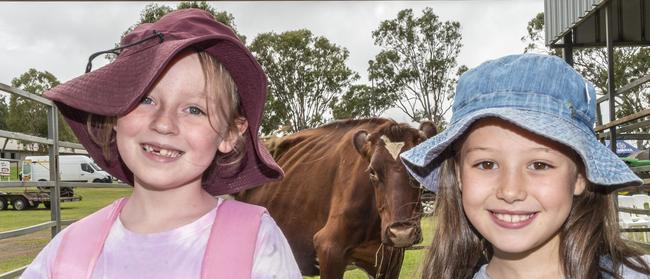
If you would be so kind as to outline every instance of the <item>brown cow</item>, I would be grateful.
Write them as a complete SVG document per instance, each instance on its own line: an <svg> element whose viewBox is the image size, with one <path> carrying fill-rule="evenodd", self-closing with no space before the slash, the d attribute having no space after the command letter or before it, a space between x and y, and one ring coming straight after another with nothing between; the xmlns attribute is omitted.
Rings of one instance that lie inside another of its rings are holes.
<svg viewBox="0 0 650 279"><path fill-rule="evenodd" d="M335 122L313 129L304 130L283 138L271 152L286 174L283 181L262 186L239 194L237 199L266 207L286 236L303 275L320 275L324 278L341 278L348 264L354 264L377 278L397 278L402 263L404 248L421 242L419 197L421 193L419 185L412 181L396 154L409 149L432 135L435 131L433 124L423 125L421 131L385 118Z"/></svg>

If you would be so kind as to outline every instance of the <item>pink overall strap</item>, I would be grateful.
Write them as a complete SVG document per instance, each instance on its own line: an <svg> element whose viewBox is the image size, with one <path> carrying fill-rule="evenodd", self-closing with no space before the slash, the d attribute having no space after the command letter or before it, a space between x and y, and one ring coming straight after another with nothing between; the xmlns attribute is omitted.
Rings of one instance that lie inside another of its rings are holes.
<svg viewBox="0 0 650 279"><path fill-rule="evenodd" d="M110 205L70 225L66 230L55 258L51 277L57 279L58 278L73 279L89 279L101 252L105 241L113 224L117 218L124 204L126 204L127 198L121 198Z"/></svg>
<svg viewBox="0 0 650 279"><path fill-rule="evenodd" d="M257 238L262 215L267 212L265 208L233 200L225 200L217 210L217 215L212 227L205 254L202 265L201 278L205 279L212 278L250 278L252 269Z"/></svg>

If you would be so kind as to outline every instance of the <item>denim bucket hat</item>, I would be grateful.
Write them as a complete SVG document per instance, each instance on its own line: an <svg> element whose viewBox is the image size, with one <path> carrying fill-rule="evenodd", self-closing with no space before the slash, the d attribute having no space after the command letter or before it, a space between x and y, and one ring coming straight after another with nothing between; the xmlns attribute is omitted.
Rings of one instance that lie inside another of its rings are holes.
<svg viewBox="0 0 650 279"><path fill-rule="evenodd" d="M593 184L604 186L636 186L642 184L642 180L631 171L628 166L612 152L597 140L593 127L595 120L596 96L594 87L559 57L533 54L507 56L486 62L462 75L458 82L452 110L452 117L448 126L444 131L400 155L403 162L414 178L434 192L438 186L437 178L443 158L439 156L477 120L488 117L496 117L510 122L522 128L570 147L580 156L584 164L587 178Z"/></svg>

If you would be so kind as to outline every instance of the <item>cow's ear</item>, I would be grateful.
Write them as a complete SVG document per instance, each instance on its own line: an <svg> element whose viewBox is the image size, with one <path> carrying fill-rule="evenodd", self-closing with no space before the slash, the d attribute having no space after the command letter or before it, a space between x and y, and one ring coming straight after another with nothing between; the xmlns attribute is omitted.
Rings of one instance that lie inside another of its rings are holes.
<svg viewBox="0 0 650 279"><path fill-rule="evenodd" d="M362 155L366 154L363 150L365 145L367 141L368 132L364 130L359 130L354 134L353 139L353 144L358 153Z"/></svg>
<svg viewBox="0 0 650 279"><path fill-rule="evenodd" d="M424 120L420 125L419 129L424 135L427 139L437 134L437 129L433 122L432 121Z"/></svg>

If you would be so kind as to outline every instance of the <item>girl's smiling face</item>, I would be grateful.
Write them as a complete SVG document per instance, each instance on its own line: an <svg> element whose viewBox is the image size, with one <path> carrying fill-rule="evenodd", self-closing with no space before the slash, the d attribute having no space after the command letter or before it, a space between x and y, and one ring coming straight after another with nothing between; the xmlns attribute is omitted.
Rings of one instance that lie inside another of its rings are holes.
<svg viewBox="0 0 650 279"><path fill-rule="evenodd" d="M456 173L458 175L464 211L471 224L491 243L496 257L519 258L541 249L545 250L552 249L556 254L559 247L559 232L572 208L573 196L581 194L586 186L586 181L580 173L578 165L579 160L572 150L560 144L529 132L503 120L488 118L479 121L472 126L460 148Z"/></svg>
<svg viewBox="0 0 650 279"><path fill-rule="evenodd" d="M224 144L211 124L207 114L206 93L204 88L205 78L197 53L182 53L173 60L147 96L141 100L140 104L125 116L118 118L115 128L117 145L122 159L134 174L135 184L154 190L164 190L192 184L200 186L203 173L211 164L216 153Z"/></svg>

